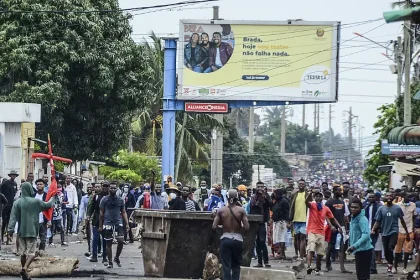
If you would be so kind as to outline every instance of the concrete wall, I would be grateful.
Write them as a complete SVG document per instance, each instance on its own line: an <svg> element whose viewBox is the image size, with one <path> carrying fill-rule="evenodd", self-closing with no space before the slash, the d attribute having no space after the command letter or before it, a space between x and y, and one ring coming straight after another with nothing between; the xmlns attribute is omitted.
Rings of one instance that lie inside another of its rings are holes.
<svg viewBox="0 0 420 280"><path fill-rule="evenodd" d="M22 177L21 170L22 150L21 141L21 123L5 123L5 129L4 150L4 156L3 160L4 164L4 169L3 173L6 177L9 172L13 170L17 171L20 175L18 181L17 179L18 185Z"/></svg>
<svg viewBox="0 0 420 280"><path fill-rule="evenodd" d="M27 173L25 169L21 166L26 164L24 159L25 155L22 150L22 123L33 123L41 121L41 104L24 103L2 102L0 105L0 176L7 178L7 174L12 170L16 170L20 175L17 181L19 185L21 179L27 176L21 172Z"/></svg>
<svg viewBox="0 0 420 280"><path fill-rule="evenodd" d="M20 178L24 178L26 179L27 174L30 172L34 172L34 159L30 158L33 152L34 146L34 142L32 141L30 142L30 146L28 151L28 138L35 138L35 123L22 123L21 126L21 134L22 156L21 167L22 177Z"/></svg>

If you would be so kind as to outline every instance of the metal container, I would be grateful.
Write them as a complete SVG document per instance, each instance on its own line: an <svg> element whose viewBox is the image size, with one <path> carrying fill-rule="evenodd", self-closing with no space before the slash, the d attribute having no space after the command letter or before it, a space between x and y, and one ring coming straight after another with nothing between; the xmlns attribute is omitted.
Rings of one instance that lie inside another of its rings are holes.
<svg viewBox="0 0 420 280"><path fill-rule="evenodd" d="M136 209L134 215L137 223L142 223L143 227L142 238L142 248L145 276L152 277L183 278L193 278L197 279L202 277L205 257L208 252L214 253L219 257L218 253L220 244L220 239L222 232L219 227L216 231L212 230L213 218L210 212L194 212L163 210L154 210ZM250 224L250 231L243 231L244 243L242 266L250 266L258 225L263 219L261 215L248 215L248 219Z"/></svg>

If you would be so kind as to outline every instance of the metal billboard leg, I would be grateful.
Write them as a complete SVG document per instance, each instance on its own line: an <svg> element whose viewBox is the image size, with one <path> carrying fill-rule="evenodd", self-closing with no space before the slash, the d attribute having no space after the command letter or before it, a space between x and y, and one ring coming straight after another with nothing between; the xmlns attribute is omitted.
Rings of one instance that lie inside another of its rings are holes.
<svg viewBox="0 0 420 280"><path fill-rule="evenodd" d="M175 125L176 109L175 105L176 81L176 53L177 43L175 39L165 39L164 68L164 81L163 104L163 124L162 147L162 181L164 181L167 175L174 176L175 149L175 132L176 134Z"/></svg>

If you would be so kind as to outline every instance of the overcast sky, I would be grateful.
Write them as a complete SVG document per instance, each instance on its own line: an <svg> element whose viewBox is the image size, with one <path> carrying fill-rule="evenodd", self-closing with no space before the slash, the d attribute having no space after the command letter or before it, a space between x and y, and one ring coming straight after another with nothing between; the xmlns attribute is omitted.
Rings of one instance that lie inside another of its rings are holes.
<svg viewBox="0 0 420 280"><path fill-rule="evenodd" d="M396 75L390 74L389 65L393 63L381 53L387 53L385 49L353 34L355 32L363 34L367 37L384 45L402 35L402 23L386 24L383 20L357 25L352 23L382 18L382 12L390 10L392 1L384 0L355 0L351 1L321 0L316 1L310 0L293 1L275 0L261 0L257 1L243 0L223 0L216 2L153 12L137 12L132 21L134 41L139 42L153 30L157 34L163 36L171 33L177 35L179 31L179 19L212 19L212 5L220 5L220 17L229 20L267 20L280 21L290 19L301 19L311 21L342 21L341 39L342 45L340 62L339 101L333 105L333 115L332 126L335 132L345 134L343 127L343 120L345 113L351 106L354 115L358 116L364 128L362 136L362 143L367 151L373 144L373 127L378 115L377 108L382 105L393 101L396 90ZM119 0L121 8L129 8L179 2L178 0ZM320 128L323 132L328 129L328 115L329 105L321 105L321 112ZM288 118L293 122L302 123L302 106L294 106L294 116ZM307 105L306 123L313 129L313 105ZM358 136L358 126L352 131ZM360 53L350 54L359 51Z"/></svg>

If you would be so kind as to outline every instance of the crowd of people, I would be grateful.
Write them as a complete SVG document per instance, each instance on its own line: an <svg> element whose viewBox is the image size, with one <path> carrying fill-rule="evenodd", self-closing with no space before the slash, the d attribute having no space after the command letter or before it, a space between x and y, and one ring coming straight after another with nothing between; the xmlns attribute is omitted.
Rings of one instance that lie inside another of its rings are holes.
<svg viewBox="0 0 420 280"><path fill-rule="evenodd" d="M243 238L240 230L249 228L246 214L261 215L262 219L258 226L254 252L257 260L256 267L270 267L269 256L270 248L272 258L282 260L291 257L302 262L307 261L307 274L321 274L321 260L325 261L325 273L332 270L332 262L338 259L342 273L354 273L345 267L346 254L355 254L355 276L360 280L370 279L370 274L377 274L376 265L386 260L388 276L398 273L402 262L402 274L408 274L408 261L416 262L416 270L420 270L420 254L418 254L420 239L420 181L413 187L404 186L396 190L390 189L385 193L353 186L348 181L333 185L323 182L320 187L311 185L302 179L297 182L289 178L287 185L269 193L263 182L258 182L254 188L243 185L227 191L219 184L209 185L203 180L197 190L179 182L174 184L169 180L163 185L155 182L155 172L152 172L152 181L133 186L106 181L90 183L84 193L82 183L68 176L57 184L57 194L47 201L48 175L35 181L31 172L19 189L15 179L20 175L10 171L9 178L0 185L0 206L2 222L1 244L10 243L14 234L17 233L16 245L17 253L21 255L23 279L29 279L26 272L36 253L55 246L54 235L59 234L61 246L67 246L66 236L79 233L79 227L87 237L87 258L92 262L97 262L100 257L105 267L122 266L120 259L124 244L135 242L131 229L136 226L129 218L135 208L160 210L209 211L215 216L213 228L223 227L220 258L224 269L224 279L239 279ZM48 219L43 211L53 207L52 219ZM112 252L112 243L117 243L116 254Z"/></svg>
<svg viewBox="0 0 420 280"><path fill-rule="evenodd" d="M294 258L298 260L307 261L307 273L320 275L321 271L321 261L325 258L325 273L332 270L331 261L339 259L341 273L353 273L345 268L346 254L355 254L356 278L360 280L369 279L371 274L378 274L376 264L381 264L385 256L388 277L398 273L399 263L403 263L402 274L409 274L407 267L410 259L416 262L416 271L420 269L420 254L413 255L414 250L418 253L420 237L420 219L418 215L420 208L420 180L413 189L405 186L397 190L389 189L385 194L352 186L349 182L331 185L325 182L319 187L310 185L302 179L298 181L296 187L294 181L290 179L286 187L275 190L271 197L265 190L259 203L263 206L264 224L259 227L256 245L258 260L257 267L268 266L268 252L267 247L259 244L264 244L266 238L275 258L282 259L286 257L286 241L288 233L293 236L293 244ZM252 201L258 196L258 192L251 199L251 214L256 214L255 205ZM316 259L314 268L312 262Z"/></svg>

